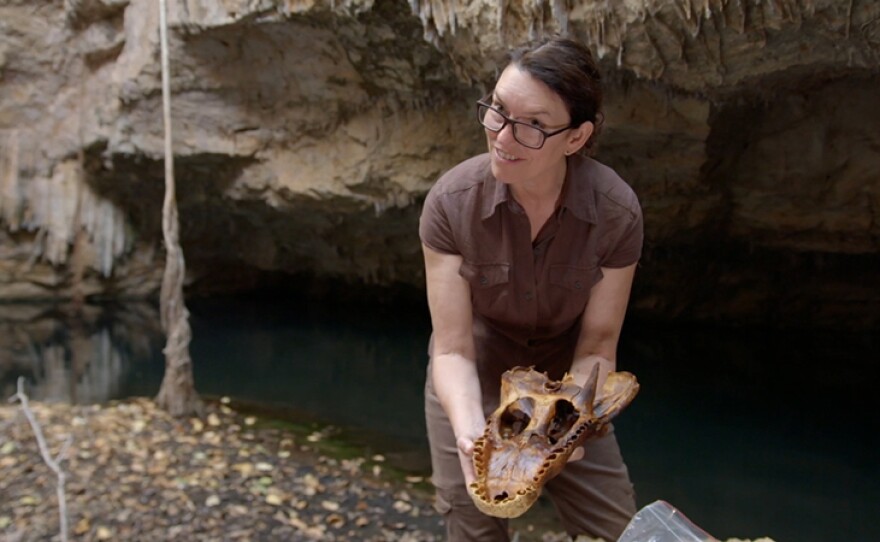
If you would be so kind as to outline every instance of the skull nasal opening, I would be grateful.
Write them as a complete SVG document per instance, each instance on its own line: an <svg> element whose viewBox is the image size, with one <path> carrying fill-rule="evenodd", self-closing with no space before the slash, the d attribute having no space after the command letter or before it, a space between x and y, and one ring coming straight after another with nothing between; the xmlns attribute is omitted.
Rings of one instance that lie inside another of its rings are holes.
<svg viewBox="0 0 880 542"><path fill-rule="evenodd" d="M559 391L562 387L562 381L549 381L543 384L543 386L546 392L555 392Z"/></svg>
<svg viewBox="0 0 880 542"><path fill-rule="evenodd" d="M533 399L529 398L520 398L507 406L499 418L499 426L498 430L501 437L505 439L509 439L518 436L528 426L533 414L535 403Z"/></svg>

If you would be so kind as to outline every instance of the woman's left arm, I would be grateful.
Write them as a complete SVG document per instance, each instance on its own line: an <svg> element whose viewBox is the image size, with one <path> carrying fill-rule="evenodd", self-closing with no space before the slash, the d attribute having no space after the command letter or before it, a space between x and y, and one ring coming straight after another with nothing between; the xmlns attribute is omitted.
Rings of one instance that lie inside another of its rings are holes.
<svg viewBox="0 0 880 542"><path fill-rule="evenodd" d="M581 329L570 372L578 385L583 386L597 363L600 367L598 384L600 388L609 372L615 371L617 345L625 315L637 262L629 266L621 268L602 268L603 278L593 286L588 303L582 316Z"/></svg>

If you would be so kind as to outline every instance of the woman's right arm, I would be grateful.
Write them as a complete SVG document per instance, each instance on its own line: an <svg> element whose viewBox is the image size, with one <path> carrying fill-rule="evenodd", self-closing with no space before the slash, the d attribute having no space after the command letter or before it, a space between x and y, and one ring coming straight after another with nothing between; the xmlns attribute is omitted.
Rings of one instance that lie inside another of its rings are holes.
<svg viewBox="0 0 880 542"><path fill-rule="evenodd" d="M480 385L476 365L472 326L472 311L469 285L459 272L462 261L462 256L445 254L433 250L423 244L428 302L433 331L432 371L431 376L434 390L450 421L455 435L466 483L470 484L474 477L471 455L474 440L482 434L486 422L482 409Z"/></svg>

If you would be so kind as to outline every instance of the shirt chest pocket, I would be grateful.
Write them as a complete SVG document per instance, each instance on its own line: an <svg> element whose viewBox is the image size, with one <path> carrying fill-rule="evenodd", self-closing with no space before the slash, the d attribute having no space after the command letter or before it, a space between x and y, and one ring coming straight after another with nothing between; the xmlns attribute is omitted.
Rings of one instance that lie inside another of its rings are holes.
<svg viewBox="0 0 880 542"><path fill-rule="evenodd" d="M549 293L549 303L562 319L576 318L583 312L589 299L592 286L602 278L601 269L593 267L578 267L560 264L550 266L548 278L550 284Z"/></svg>
<svg viewBox="0 0 880 542"><path fill-rule="evenodd" d="M470 287L473 305L476 312L484 316L497 319L505 314L509 300L510 265L505 263L477 264L465 261L461 265L459 273L468 283Z"/></svg>

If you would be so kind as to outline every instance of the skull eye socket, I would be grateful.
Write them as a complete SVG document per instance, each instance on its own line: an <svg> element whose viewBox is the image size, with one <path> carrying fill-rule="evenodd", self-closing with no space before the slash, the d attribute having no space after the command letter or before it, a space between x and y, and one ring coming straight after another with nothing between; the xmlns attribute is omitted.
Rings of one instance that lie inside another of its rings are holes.
<svg viewBox="0 0 880 542"><path fill-rule="evenodd" d="M499 418L499 433L502 438L509 439L519 435L528 425L531 420L534 409L534 400L530 398L521 398L508 405Z"/></svg>
<svg viewBox="0 0 880 542"><path fill-rule="evenodd" d="M571 402L564 400L558 400L554 406L554 414L548 428L548 439L551 444L555 444L569 432L576 422L579 416L577 411Z"/></svg>

